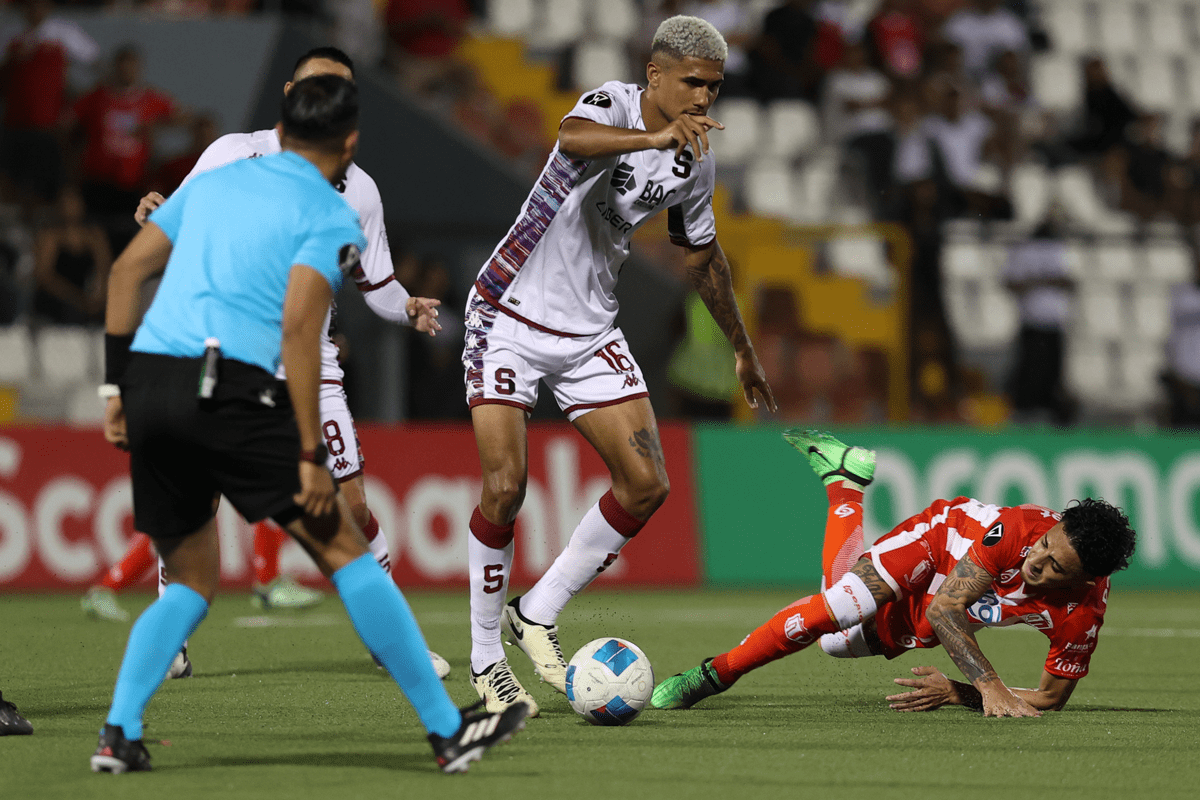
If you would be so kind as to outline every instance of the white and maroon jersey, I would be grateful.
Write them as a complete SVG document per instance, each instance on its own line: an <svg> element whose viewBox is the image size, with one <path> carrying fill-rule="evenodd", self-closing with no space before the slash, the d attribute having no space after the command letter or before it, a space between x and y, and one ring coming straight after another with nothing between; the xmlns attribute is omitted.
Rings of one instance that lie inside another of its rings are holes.
<svg viewBox="0 0 1200 800"><path fill-rule="evenodd" d="M385 228L381 195L373 179L353 162L347 171L345 180L336 187L350 206L357 212L368 246L361 256L360 265L352 274L356 287L362 292L369 307L378 315L393 322L408 323L407 308L408 293L394 277L392 261ZM184 184L199 174L239 160L281 152L279 137L274 128L250 133L235 133L222 136L206 148L191 171L183 180ZM321 381L341 384L343 373L338 363L338 350L329 335L333 307L326 316L322 340ZM278 376L283 377L282 366Z"/></svg>
<svg viewBox="0 0 1200 800"><path fill-rule="evenodd" d="M698 163L690 149L646 150L589 161L572 160L555 147L516 221L477 276L476 291L493 306L539 330L569 336L596 335L612 328L619 306L613 291L633 233L655 213L668 208L671 240L679 245L703 246L715 239L715 222L711 204L715 178L715 160L711 151ZM565 119L580 118L615 127L645 130L640 103L643 91L639 86L613 81L583 96Z"/></svg>
<svg viewBox="0 0 1200 800"><path fill-rule="evenodd" d="M999 507L963 497L938 501L879 540L870 550L872 561L900 598L880 606L874 621L886 654L891 658L911 648L935 647L939 642L925 614L942 582L964 555L970 553L974 562L995 577L990 588L966 613L975 628L1025 624L1037 629L1049 638L1050 646L1044 667L1049 674L1075 680L1086 675L1105 613L1110 583L1109 578L1098 578L1093 585L1028 594L1020 569L1032 546L1062 518L1058 512L1035 505Z"/></svg>

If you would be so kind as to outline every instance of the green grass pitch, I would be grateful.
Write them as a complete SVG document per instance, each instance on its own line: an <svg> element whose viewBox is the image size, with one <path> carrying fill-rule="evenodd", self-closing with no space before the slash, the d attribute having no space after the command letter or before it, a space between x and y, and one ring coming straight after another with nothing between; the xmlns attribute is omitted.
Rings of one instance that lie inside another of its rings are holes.
<svg viewBox="0 0 1200 800"><path fill-rule="evenodd" d="M150 744L154 772L119 776L91 774L87 764L108 705L129 626L87 620L71 596L0 595L0 688L36 726L33 737L0 737L0 799L105 798L172 800L191 798L531 798L620 797L681 798L772 796L828 798L1192 798L1200 796L1200 592L1144 593L1114 590L1099 650L1066 711L1028 720L989 720L959 708L918 715L892 713L882 699L910 666L932 663L958 677L942 650L912 653L897 660L838 661L812 649L759 670L728 693L686 712L647 712L626 728L595 728L574 715L563 698L538 682L520 651L510 650L511 662L544 711L523 733L459 777L439 774L412 709L361 648L335 596L311 612L261 617L241 594L222 595L190 644L196 677L167 683L148 707L146 738L170 740L169 746ZM602 634L626 637L644 648L661 678L729 647L798 593L785 591L595 592L578 597L559 622L567 652ZM463 706L475 698L468 681L469 641L466 594L411 593L410 600L432 646L452 662L449 692ZM1042 634L1022 629L983 632L980 643L1007 682L1035 686L1047 646ZM132 594L125 605L140 612L150 597Z"/></svg>

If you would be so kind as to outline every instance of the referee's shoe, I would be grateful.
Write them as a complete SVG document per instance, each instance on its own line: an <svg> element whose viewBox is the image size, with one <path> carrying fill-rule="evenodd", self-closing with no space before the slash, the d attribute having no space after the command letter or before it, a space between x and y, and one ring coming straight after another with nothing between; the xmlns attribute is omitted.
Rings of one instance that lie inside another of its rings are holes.
<svg viewBox="0 0 1200 800"><path fill-rule="evenodd" d="M101 732L97 749L90 759L92 772L106 772L118 774L130 771L151 771L151 766L149 754L141 740L127 740L121 727L106 723Z"/></svg>
<svg viewBox="0 0 1200 800"><path fill-rule="evenodd" d="M485 751L512 738L514 734L525 727L527 708L526 703L518 702L499 713L475 712L484 702L479 702L462 710L462 721L459 728L451 737L446 738L430 733L428 737L439 765L444 773L466 772L471 762L479 760Z"/></svg>

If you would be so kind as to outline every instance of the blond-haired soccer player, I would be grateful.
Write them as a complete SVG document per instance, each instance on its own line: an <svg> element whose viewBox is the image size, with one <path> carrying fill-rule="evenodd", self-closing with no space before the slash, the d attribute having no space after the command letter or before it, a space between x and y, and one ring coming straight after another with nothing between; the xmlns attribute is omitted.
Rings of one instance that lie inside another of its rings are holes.
<svg viewBox="0 0 1200 800"><path fill-rule="evenodd" d="M683 248L690 280L736 350L735 371L752 408L762 399L773 411L775 403L734 299L727 259L717 242L712 204L715 168L707 132L722 125L706 115L722 84L727 45L712 25L696 17L676 16L664 21L654 36L645 87L612 81L586 93L562 122L558 142L515 223L479 273L467 305L464 359L467 394L482 468L482 497L471 519L468 545L471 591L472 683L491 711L524 701L535 716L538 706L513 675L501 644L501 627L529 656L542 679L564 694L566 667L557 636L557 618L569 600L606 569L667 497L669 486L655 419L641 372L615 322L618 304L613 292L634 231L659 211L667 210L671 240ZM613 486L584 516L563 551L530 592L505 604L513 557L513 525L524 498L527 478L526 420L537 400L539 380L544 381L571 422L606 461Z"/></svg>

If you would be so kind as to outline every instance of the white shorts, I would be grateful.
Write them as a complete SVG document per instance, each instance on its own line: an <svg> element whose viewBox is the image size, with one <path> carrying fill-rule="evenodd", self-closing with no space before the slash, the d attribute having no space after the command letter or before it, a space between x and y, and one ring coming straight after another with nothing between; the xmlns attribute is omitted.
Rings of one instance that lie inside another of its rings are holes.
<svg viewBox="0 0 1200 800"><path fill-rule="evenodd" d="M537 402L539 380L543 380L570 421L594 409L648 396L643 376L618 327L594 336L566 337L538 330L503 313L485 301L473 289L467 304L465 346L462 359L465 369L466 396L469 407L490 403L514 406L531 413Z"/></svg>
<svg viewBox="0 0 1200 800"><path fill-rule="evenodd" d="M329 454L327 466L336 481L345 482L361 474L365 464L356 430L348 406L343 387L340 382L322 380L320 387L319 412L322 425L322 431Z"/></svg>

